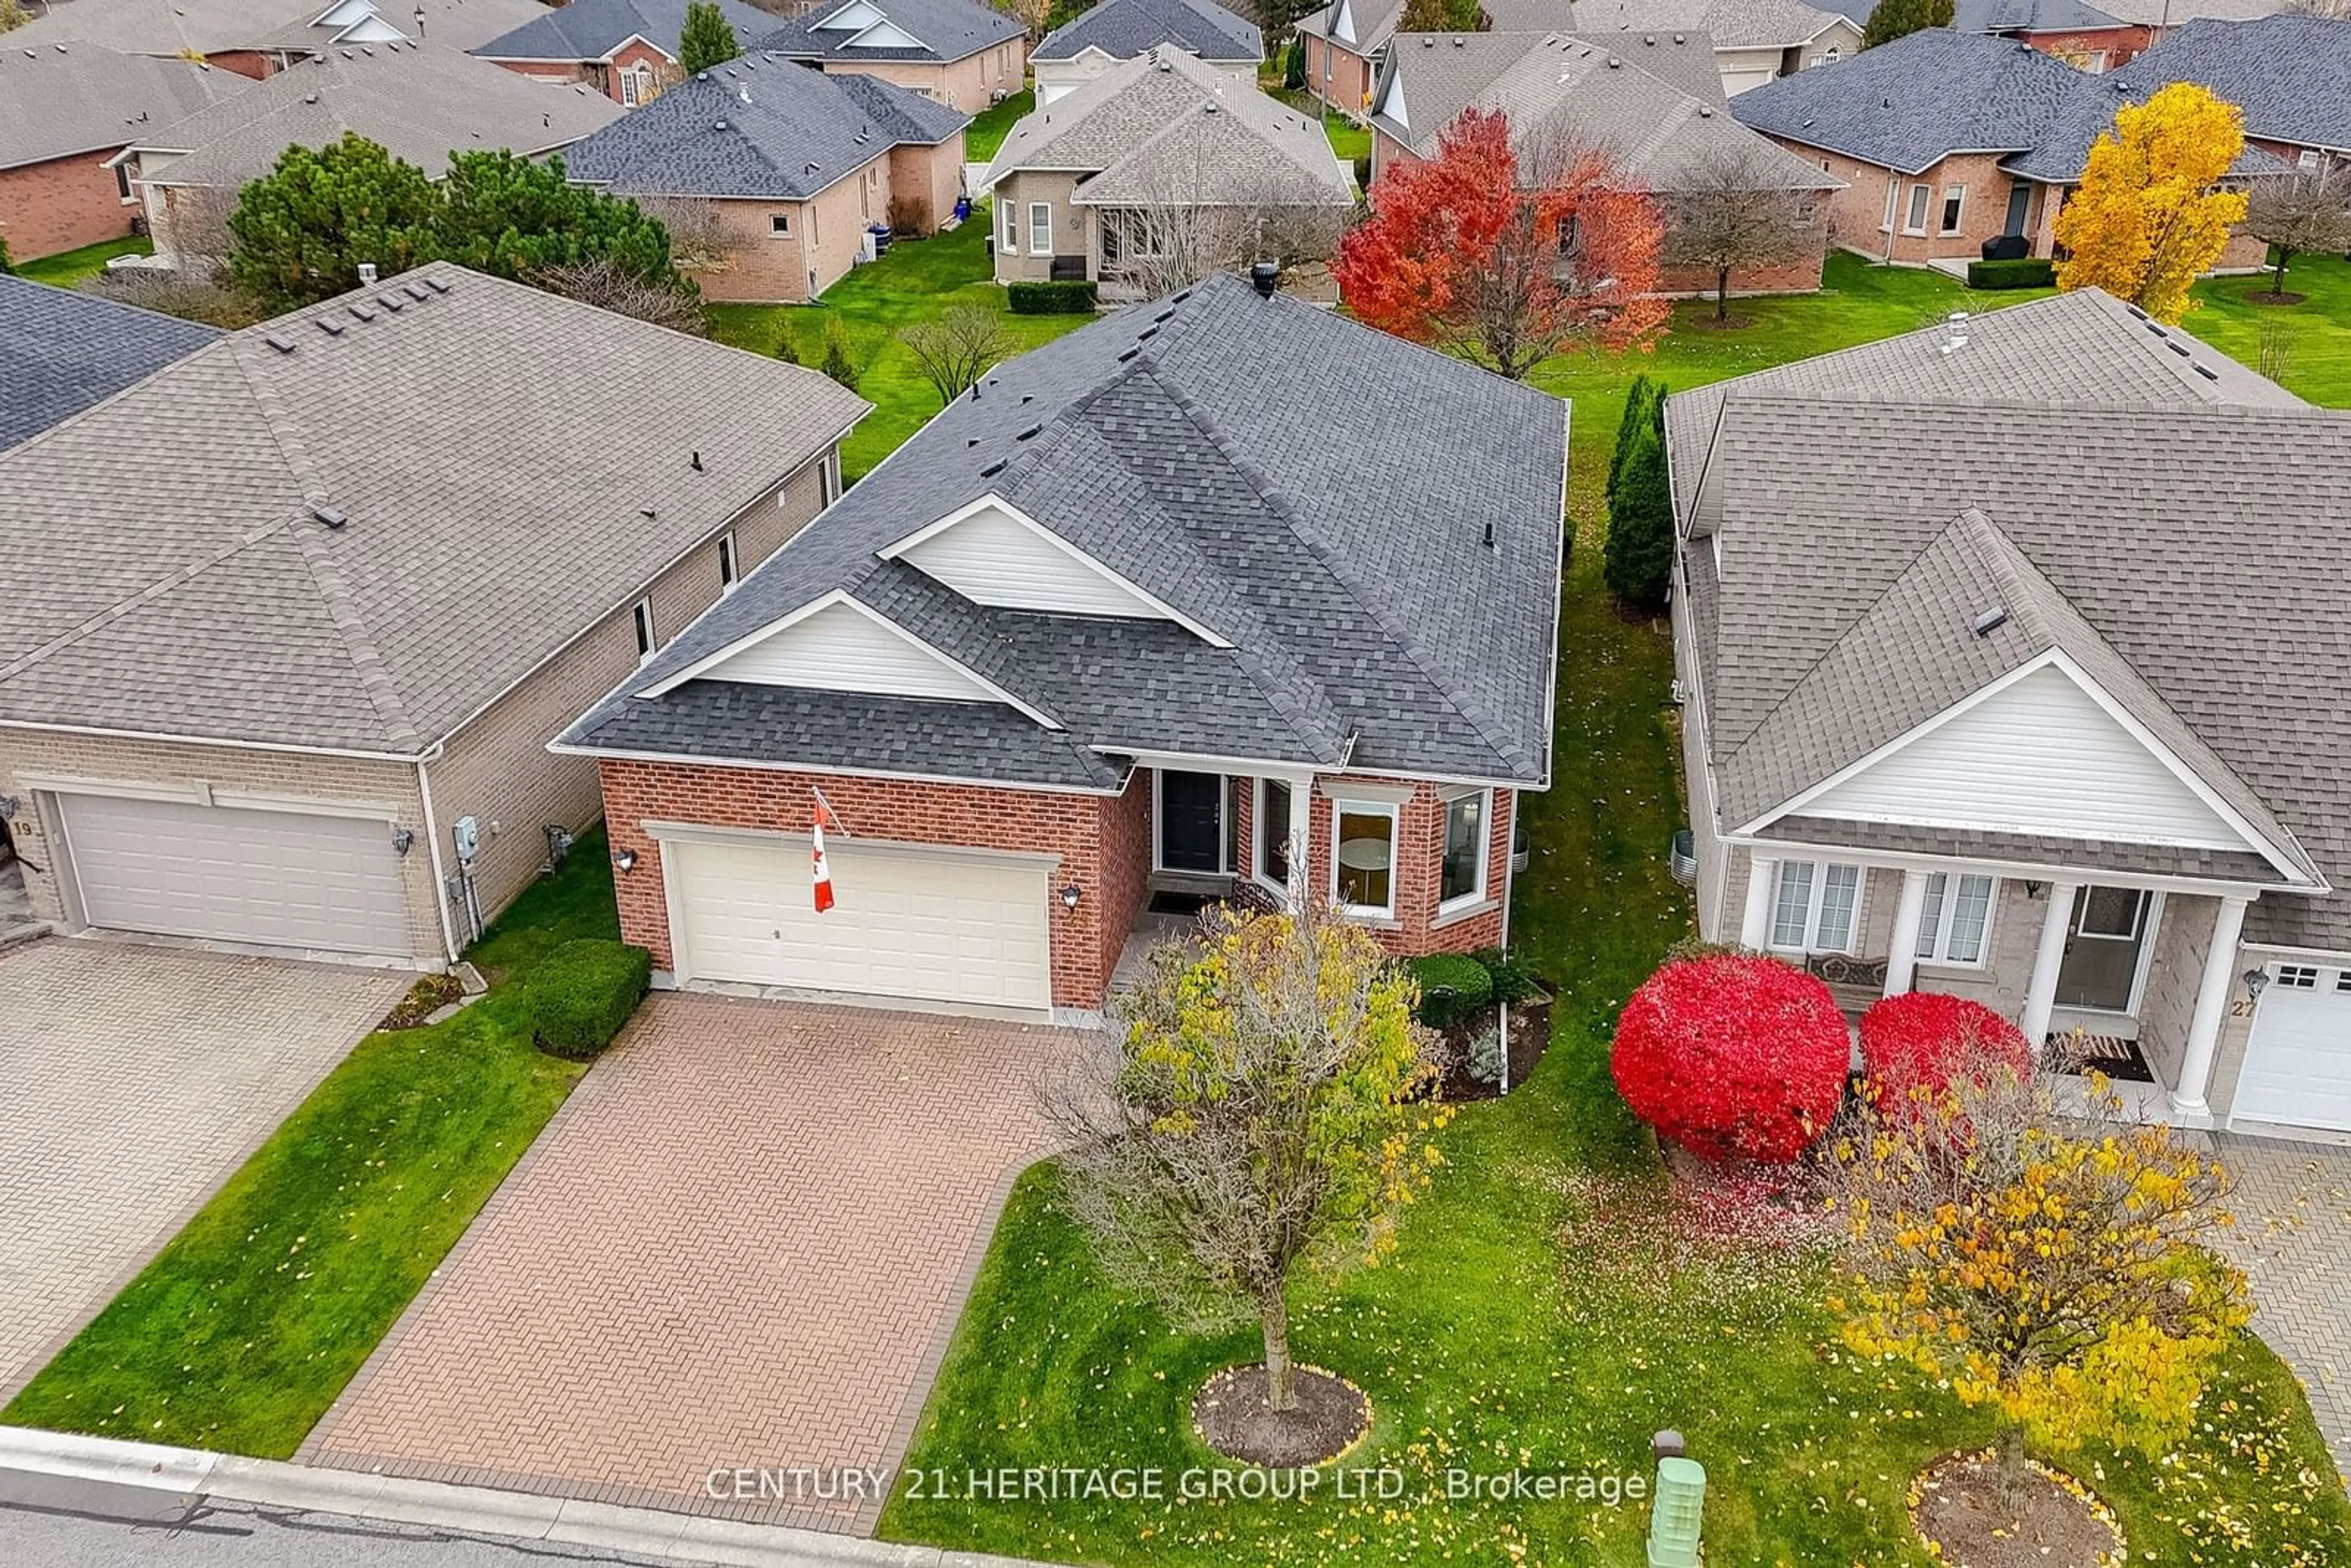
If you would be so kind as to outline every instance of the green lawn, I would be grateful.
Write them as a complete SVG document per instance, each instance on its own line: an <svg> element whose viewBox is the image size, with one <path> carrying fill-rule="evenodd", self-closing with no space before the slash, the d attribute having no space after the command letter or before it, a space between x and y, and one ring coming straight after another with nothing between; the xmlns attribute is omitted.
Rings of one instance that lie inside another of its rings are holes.
<svg viewBox="0 0 2351 1568"><path fill-rule="evenodd" d="M537 1052L514 979L559 941L618 934L601 832L583 837L561 873L530 888L468 955L493 980L491 995L436 1027L368 1036L139 1276L14 1399L0 1421L284 1458L293 1451L394 1322L585 1070Z"/></svg>
<svg viewBox="0 0 2351 1568"><path fill-rule="evenodd" d="M1372 151L1372 135L1369 129L1334 111L1325 111L1322 116L1323 128L1333 151L1342 162L1352 167L1356 160L1370 157Z"/></svg>
<svg viewBox="0 0 2351 1568"><path fill-rule="evenodd" d="M991 106L975 118L965 132L965 154L967 162L986 163L993 160L1012 127L1036 106L1033 90L1025 89Z"/></svg>
<svg viewBox="0 0 2351 1568"><path fill-rule="evenodd" d="M927 239L897 242L885 256L835 283L820 303L808 306L713 305L709 312L715 337L736 346L771 355L787 338L802 363L820 366L831 324L839 323L860 371L859 390L876 408L843 444L842 466L847 479L861 477L941 409L942 401L898 336L907 326L966 301L1001 311L1012 354L1026 351L1094 319L1090 315L1013 316L1006 310L1004 288L993 282L987 250L991 209L982 204L962 227Z"/></svg>
<svg viewBox="0 0 2351 1568"><path fill-rule="evenodd" d="M109 260L122 255L152 255L152 243L145 238L127 236L33 260L14 263L16 273L31 280L68 288L102 270Z"/></svg>
<svg viewBox="0 0 2351 1568"><path fill-rule="evenodd" d="M1818 1306L1819 1264L1800 1255L1661 1243L1656 1156L1606 1082L1605 1042L1621 1000L1692 919L1687 899L1664 874L1667 838L1683 821L1674 754L1670 645L1661 624L1620 617L1598 585L1596 484L1631 376L1646 367L1680 388L2016 299L1971 294L1949 278L1837 259L1821 298L1741 303L1753 326L1728 334L1693 327L1691 307L1654 356L1560 359L1536 380L1575 401L1571 505L1578 536L1564 599L1554 787L1526 800L1534 857L1517 884L1514 940L1561 991L1553 1048L1539 1072L1509 1100L1468 1106L1444 1136L1448 1164L1405 1224L1398 1257L1378 1270L1299 1292L1292 1344L1302 1360L1344 1373L1371 1395L1377 1424L1348 1465L1392 1467L1405 1478L1402 1500L1341 1499L1332 1479L1309 1501L893 1499L881 1531L893 1540L1085 1562L1223 1568L1228 1564L1638 1563L1645 1507L1444 1498L1446 1470L1646 1474L1649 1433L1675 1426L1709 1469L1708 1561L1755 1565L1926 1564L1906 1525L1908 1479L1944 1448L1988 1439L1990 1424L1910 1373L1854 1364ZM1217 1464L1190 1433L1188 1400L1209 1371L1259 1354L1253 1333L1187 1338L1105 1283L1053 1201L1054 1168L1044 1165L1017 1187L917 1432L908 1468L958 1492L967 1472L1005 1467L1159 1468L1175 1493L1184 1472ZM2351 1511L2290 1374L2258 1340L2244 1336L2207 1398L2200 1430L2168 1464L2095 1451L2074 1463L2118 1511L2135 1562L2351 1564ZM2207 331L2237 308L2224 301L2190 322ZM2329 341L2351 318L2339 313L2309 334ZM2296 283L2317 297L2319 267Z"/></svg>

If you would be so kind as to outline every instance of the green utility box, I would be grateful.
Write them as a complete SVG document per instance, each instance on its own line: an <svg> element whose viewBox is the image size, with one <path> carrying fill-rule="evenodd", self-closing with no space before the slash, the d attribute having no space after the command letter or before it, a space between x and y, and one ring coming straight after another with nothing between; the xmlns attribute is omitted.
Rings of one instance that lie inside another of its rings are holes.
<svg viewBox="0 0 2351 1568"><path fill-rule="evenodd" d="M1696 1461L1681 1457L1666 1457L1658 1464L1647 1552L1648 1568L1698 1568L1705 1486L1705 1469Z"/></svg>

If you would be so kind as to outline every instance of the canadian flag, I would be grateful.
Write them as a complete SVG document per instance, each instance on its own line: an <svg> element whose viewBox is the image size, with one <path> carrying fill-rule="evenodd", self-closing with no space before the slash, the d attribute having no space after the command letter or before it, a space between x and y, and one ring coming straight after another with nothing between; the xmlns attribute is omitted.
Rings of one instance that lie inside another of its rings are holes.
<svg viewBox="0 0 2351 1568"><path fill-rule="evenodd" d="M839 826L820 794L814 796L814 809L812 832L813 858L813 894L815 910L820 914L833 907L835 901L826 854L825 833L828 827L837 830Z"/></svg>

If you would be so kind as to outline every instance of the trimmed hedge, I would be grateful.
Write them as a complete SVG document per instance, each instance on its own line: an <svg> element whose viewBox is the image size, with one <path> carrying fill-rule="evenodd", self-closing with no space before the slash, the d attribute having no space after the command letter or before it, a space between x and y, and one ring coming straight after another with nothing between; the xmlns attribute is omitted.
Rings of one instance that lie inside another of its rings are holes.
<svg viewBox="0 0 2351 1568"><path fill-rule="evenodd" d="M1404 967L1418 984L1421 994L1416 1015L1419 1022L1431 1029L1445 1030L1469 1018L1493 1000L1493 977L1478 959L1463 954L1434 954L1407 960Z"/></svg>
<svg viewBox="0 0 2351 1568"><path fill-rule="evenodd" d="M1535 994L1540 988L1531 971L1517 955L1499 946L1481 949L1471 956L1489 972L1493 1000L1506 1004L1516 1003Z"/></svg>
<svg viewBox="0 0 2351 1568"><path fill-rule="evenodd" d="M1024 281L1007 284L1008 305L1011 313L1024 315L1079 314L1093 311L1097 302L1097 284L1084 280Z"/></svg>
<svg viewBox="0 0 2351 1568"><path fill-rule="evenodd" d="M577 939L553 948L528 972L525 996L539 1051L568 1060L590 1061L608 1046L634 1011L649 986L653 957L647 949L605 939Z"/></svg>
<svg viewBox="0 0 2351 1568"><path fill-rule="evenodd" d="M2045 258L2019 258L2003 260L1979 260L1969 262L1966 282L1970 288L1988 290L2018 289L2054 286L2054 262Z"/></svg>

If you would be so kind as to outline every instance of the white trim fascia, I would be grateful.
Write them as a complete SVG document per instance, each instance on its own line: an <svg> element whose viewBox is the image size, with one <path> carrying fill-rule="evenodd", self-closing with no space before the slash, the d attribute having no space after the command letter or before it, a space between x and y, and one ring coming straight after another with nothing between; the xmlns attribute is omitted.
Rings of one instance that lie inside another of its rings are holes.
<svg viewBox="0 0 2351 1568"><path fill-rule="evenodd" d="M2065 881L2215 896L2240 896L2252 899L2276 893L2317 897L2322 890L2169 873L2127 871L2072 862L2019 861L1982 855L1935 854L1797 839L1759 838L1745 834L1725 834L1720 841L1725 849L1745 849L1751 858L1772 860L1834 857L1885 869L1980 872L2012 881Z"/></svg>
<svg viewBox="0 0 2351 1568"><path fill-rule="evenodd" d="M1100 755L1133 759L1139 766L1169 768L1188 770L1321 778L1337 776L1483 787L1522 792L1543 792L1549 782L1531 782L1526 779L1401 769L1357 768L1343 763L1336 765L1301 759L1287 761L1169 751L1141 750L1132 747L1100 742L1088 748Z"/></svg>
<svg viewBox="0 0 2351 1568"><path fill-rule="evenodd" d="M828 609L844 606L972 683L1045 728L1059 732L1065 727L1056 719L984 676L879 612L862 603L845 589L835 589L634 695L643 699L657 699L684 684ZM865 695L890 696L888 692L872 692Z"/></svg>
<svg viewBox="0 0 2351 1568"><path fill-rule="evenodd" d="M873 552L882 559L893 560L974 517L992 509L1003 513L1041 540L1116 588L1144 601L1171 621L1213 646L1229 651L1236 644L1107 566L992 491Z"/></svg>
<svg viewBox="0 0 2351 1568"><path fill-rule="evenodd" d="M421 761L416 766L420 799L423 815L423 833L427 843L434 879L434 894L444 953L449 962L455 963L461 956L451 915L447 873L439 840L437 814L429 780L429 765Z"/></svg>
<svg viewBox="0 0 2351 1568"><path fill-rule="evenodd" d="M664 753L566 743L558 739L545 748L553 755L638 762L672 767L726 768L759 772L810 773L831 777L870 779L903 783L945 784L1015 792L1059 794L1113 799L1123 796L1131 779L1113 788L1059 784L853 768L805 760L771 761L680 753Z"/></svg>
<svg viewBox="0 0 2351 1568"><path fill-rule="evenodd" d="M2022 664L1772 809L1732 831L1738 836L1751 836L1776 821L1797 813L1823 794L1867 771L2032 674L2052 667L2063 674L2193 793L2254 852L2273 866L2290 883L2325 891L2260 832L2109 695L2060 648L2051 648ZM2177 841L2116 833L2106 836L2112 842L2176 845ZM1967 824L1982 832L2012 831L1995 824ZM1852 820L1893 821L1908 820L1857 814Z"/></svg>
<svg viewBox="0 0 2351 1568"><path fill-rule="evenodd" d="M2279 954L2289 959L2305 957L2316 959L2322 967L2351 968L2351 953L2341 949L2333 949L2270 942L2262 942L2241 939L2238 945L2240 951Z"/></svg>
<svg viewBox="0 0 2351 1568"><path fill-rule="evenodd" d="M630 34L600 57L581 57L583 63L610 64L616 60L619 54L632 45L640 43L660 54L665 59L676 64L677 57L656 41L641 34Z"/></svg>
<svg viewBox="0 0 2351 1568"><path fill-rule="evenodd" d="M896 49L916 47L937 57L942 52L883 13L880 20L857 32L834 47L841 49L861 47L860 41L869 34L884 26L914 41L912 46L893 43L877 47Z"/></svg>

